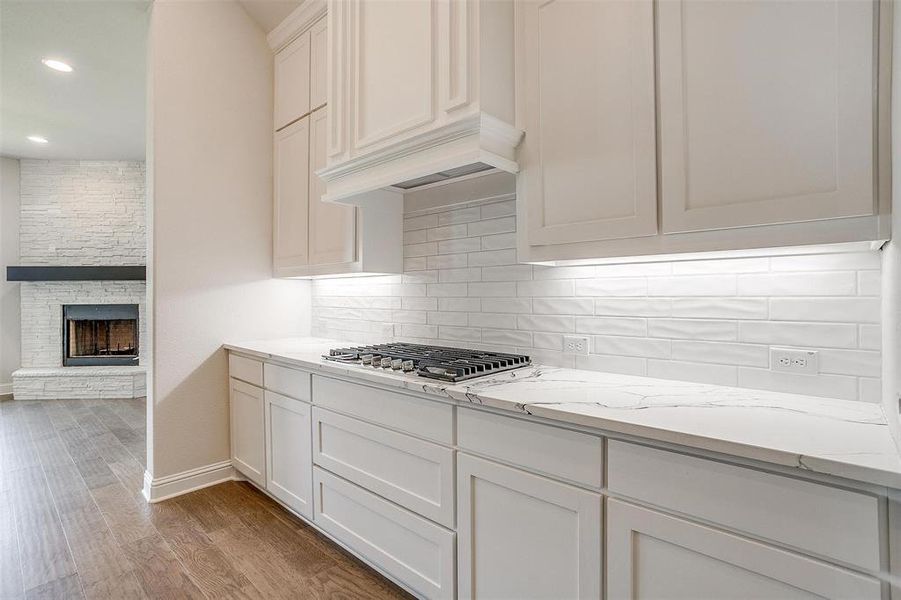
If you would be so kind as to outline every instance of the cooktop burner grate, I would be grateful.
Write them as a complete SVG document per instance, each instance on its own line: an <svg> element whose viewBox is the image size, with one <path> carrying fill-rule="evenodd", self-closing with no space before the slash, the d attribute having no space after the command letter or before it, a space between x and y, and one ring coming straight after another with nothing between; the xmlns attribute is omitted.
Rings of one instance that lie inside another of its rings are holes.
<svg viewBox="0 0 901 600"><path fill-rule="evenodd" d="M530 356L457 348L405 343L389 343L364 346L332 349L324 358L333 361L415 373L420 376L452 382L456 382L526 366L531 364Z"/></svg>

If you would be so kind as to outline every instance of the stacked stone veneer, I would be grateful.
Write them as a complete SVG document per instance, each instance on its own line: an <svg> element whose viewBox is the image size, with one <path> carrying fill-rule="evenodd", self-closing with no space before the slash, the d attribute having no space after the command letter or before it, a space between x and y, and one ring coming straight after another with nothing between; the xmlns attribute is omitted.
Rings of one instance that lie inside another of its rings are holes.
<svg viewBox="0 0 901 600"><path fill-rule="evenodd" d="M22 160L20 168L20 262L24 265L140 265L146 262L145 163L132 161L56 161ZM144 282L124 281L80 281L76 282L25 282L21 286L22 368L13 374L14 396L19 399L135 397L145 395L146 378L145 367L62 367L62 305L67 304L139 304L139 341L142 364L147 362L143 349L146 345L146 288Z"/></svg>

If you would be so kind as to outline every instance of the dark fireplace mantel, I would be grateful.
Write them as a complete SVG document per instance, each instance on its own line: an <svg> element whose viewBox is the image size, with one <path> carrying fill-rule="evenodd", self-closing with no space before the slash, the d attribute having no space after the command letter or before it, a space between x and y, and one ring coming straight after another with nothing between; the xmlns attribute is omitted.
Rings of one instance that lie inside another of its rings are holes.
<svg viewBox="0 0 901 600"><path fill-rule="evenodd" d="M7 281L100 281L123 280L137 280L142 281L146 279L146 265L134 265L132 266L7 266Z"/></svg>

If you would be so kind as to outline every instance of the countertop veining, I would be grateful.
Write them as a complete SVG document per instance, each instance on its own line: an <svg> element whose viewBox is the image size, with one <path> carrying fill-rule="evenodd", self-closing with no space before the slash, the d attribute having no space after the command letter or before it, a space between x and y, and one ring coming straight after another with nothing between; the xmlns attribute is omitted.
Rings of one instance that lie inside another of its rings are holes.
<svg viewBox="0 0 901 600"><path fill-rule="evenodd" d="M336 363L320 358L331 348L347 346L354 343L317 338L289 338L224 344L225 348L319 372L335 374L478 405L482 405L566 423L695 448L901 489L901 459L880 405L800 395L536 365L455 384L361 366Z"/></svg>

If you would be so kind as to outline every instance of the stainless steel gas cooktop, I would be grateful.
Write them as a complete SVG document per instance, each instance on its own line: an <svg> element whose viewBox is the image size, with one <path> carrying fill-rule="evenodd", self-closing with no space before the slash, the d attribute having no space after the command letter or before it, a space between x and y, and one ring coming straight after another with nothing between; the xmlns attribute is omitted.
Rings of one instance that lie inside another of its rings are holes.
<svg viewBox="0 0 901 600"><path fill-rule="evenodd" d="M356 364L377 368L414 373L420 376L452 382L460 381L523 367L531 364L530 356L448 347L403 343L389 343L366 346L331 349L328 355L323 355L324 359L350 364Z"/></svg>

